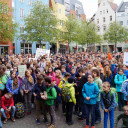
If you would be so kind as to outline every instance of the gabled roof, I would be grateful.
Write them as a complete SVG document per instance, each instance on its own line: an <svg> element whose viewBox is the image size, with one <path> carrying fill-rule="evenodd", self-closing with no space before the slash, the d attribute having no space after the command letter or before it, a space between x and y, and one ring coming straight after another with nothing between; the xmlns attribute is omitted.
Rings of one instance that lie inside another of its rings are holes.
<svg viewBox="0 0 128 128"><path fill-rule="evenodd" d="M124 12L125 11L125 7L128 7L128 2L122 2L121 6L119 7L117 12Z"/></svg>
<svg viewBox="0 0 128 128"><path fill-rule="evenodd" d="M115 12L118 7L118 5L112 2L108 1L108 2L113 10L114 10Z"/></svg>

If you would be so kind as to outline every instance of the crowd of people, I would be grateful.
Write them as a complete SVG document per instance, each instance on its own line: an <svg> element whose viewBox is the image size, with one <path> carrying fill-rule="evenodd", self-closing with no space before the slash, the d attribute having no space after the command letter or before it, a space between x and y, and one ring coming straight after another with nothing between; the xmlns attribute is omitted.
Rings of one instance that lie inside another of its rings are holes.
<svg viewBox="0 0 128 128"><path fill-rule="evenodd" d="M44 121L49 128L53 128L57 127L56 120L56 111L58 111L59 106L62 106L62 111L68 125L73 125L72 115L75 114L78 116L78 120L82 120L86 122L85 128L89 128L90 123L89 118L91 114L91 128L95 128L95 124L101 123L101 107L104 112L104 128L117 128L117 125L120 119L122 119L123 123L121 128L128 128L128 67L123 64L123 59L124 53L116 53L110 54L98 52L97 53L91 52L80 52L82 53L68 54L62 54L58 53L54 55L51 54L48 58L47 55L41 56L37 59L35 59L35 56L30 54L24 55L0 56L0 87L1 109L1 117L3 118L3 124L7 123L8 117L7 112L11 112L10 116L12 121L15 122L16 106L19 102L23 102L25 109L25 116L30 115L34 106L36 110L36 122L39 126L40 122L40 116L42 112L44 116ZM24 76L20 76L18 69L18 65L26 65L26 70ZM123 111L125 112L118 116L114 122L114 110L119 111ZM110 120L110 126L107 126L108 116ZM48 113L49 113L51 119L52 120L48 121ZM1 128L2 127L2 123L0 123Z"/></svg>

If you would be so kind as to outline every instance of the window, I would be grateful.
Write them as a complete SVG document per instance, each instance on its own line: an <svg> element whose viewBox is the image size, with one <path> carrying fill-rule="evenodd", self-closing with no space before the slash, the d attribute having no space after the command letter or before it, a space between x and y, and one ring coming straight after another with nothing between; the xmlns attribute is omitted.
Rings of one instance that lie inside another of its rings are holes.
<svg viewBox="0 0 128 128"><path fill-rule="evenodd" d="M103 31L106 31L106 26L103 26Z"/></svg>
<svg viewBox="0 0 128 128"><path fill-rule="evenodd" d="M21 3L24 3L24 0L20 0Z"/></svg>
<svg viewBox="0 0 128 128"><path fill-rule="evenodd" d="M99 33L100 31L100 27L98 25L97 29Z"/></svg>
<svg viewBox="0 0 128 128"><path fill-rule="evenodd" d="M28 5L32 6L30 5L32 5L32 1L30 0L28 0Z"/></svg>
<svg viewBox="0 0 128 128"><path fill-rule="evenodd" d="M60 20L60 24L62 27L63 23L63 20Z"/></svg>
<svg viewBox="0 0 128 128"><path fill-rule="evenodd" d="M61 14L61 9L59 9L59 14Z"/></svg>
<svg viewBox="0 0 128 128"><path fill-rule="evenodd" d="M105 22L105 17L103 17L103 22Z"/></svg>
<svg viewBox="0 0 128 128"><path fill-rule="evenodd" d="M20 27L20 33L23 34L24 32L24 27Z"/></svg>
<svg viewBox="0 0 128 128"><path fill-rule="evenodd" d="M99 24L99 19L97 19L97 24Z"/></svg>
<svg viewBox="0 0 128 128"><path fill-rule="evenodd" d="M20 8L20 17L24 17L24 9L22 8Z"/></svg>
<svg viewBox="0 0 128 128"><path fill-rule="evenodd" d="M102 15L102 11L100 11L100 15Z"/></svg>
<svg viewBox="0 0 128 128"><path fill-rule="evenodd" d="M112 16L110 16L110 21L112 21Z"/></svg>
<svg viewBox="0 0 128 128"><path fill-rule="evenodd" d="M123 25L123 21L120 21L120 24Z"/></svg>
<svg viewBox="0 0 128 128"><path fill-rule="evenodd" d="M32 51L32 44L28 44L27 42L25 43L21 43L21 52L22 54L26 54L30 53L31 55Z"/></svg>

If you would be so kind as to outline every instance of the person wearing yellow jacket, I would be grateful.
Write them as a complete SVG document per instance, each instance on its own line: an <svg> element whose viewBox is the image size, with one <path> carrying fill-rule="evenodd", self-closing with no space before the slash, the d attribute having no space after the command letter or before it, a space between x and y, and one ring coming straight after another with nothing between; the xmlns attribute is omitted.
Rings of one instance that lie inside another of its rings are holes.
<svg viewBox="0 0 128 128"><path fill-rule="evenodd" d="M75 89L73 85L74 80L71 78L69 78L68 81L68 83L66 83L62 91L62 97L66 103L66 122L68 125L72 125L73 123L72 118L73 108L73 104L76 104L75 91ZM66 91L67 90L69 91Z"/></svg>
<svg viewBox="0 0 128 128"><path fill-rule="evenodd" d="M70 78L70 73L66 72L64 77L60 82L58 87L61 89L63 89L63 87L64 87L67 82L68 84L68 78ZM66 104L64 100L62 98L62 110L64 115L66 115Z"/></svg>

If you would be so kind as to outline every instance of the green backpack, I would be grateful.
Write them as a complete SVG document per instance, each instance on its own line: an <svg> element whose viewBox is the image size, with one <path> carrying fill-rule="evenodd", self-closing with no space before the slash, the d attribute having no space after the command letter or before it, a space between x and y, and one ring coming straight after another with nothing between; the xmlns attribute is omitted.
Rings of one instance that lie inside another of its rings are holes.
<svg viewBox="0 0 128 128"><path fill-rule="evenodd" d="M65 102L69 102L71 98L70 93L70 87L63 86L65 87L62 89L62 97Z"/></svg>

